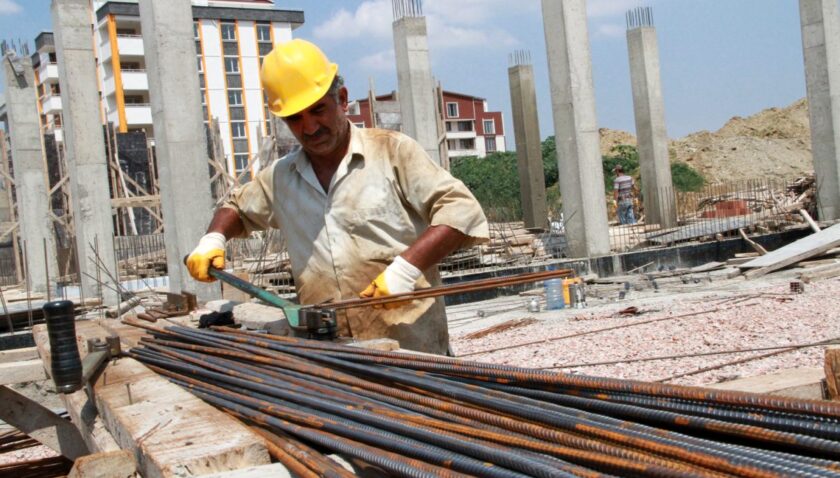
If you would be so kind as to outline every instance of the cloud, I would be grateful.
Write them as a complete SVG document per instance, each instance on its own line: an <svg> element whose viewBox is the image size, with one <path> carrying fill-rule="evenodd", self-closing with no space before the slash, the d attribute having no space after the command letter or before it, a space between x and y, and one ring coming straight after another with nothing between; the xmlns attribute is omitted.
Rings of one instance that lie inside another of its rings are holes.
<svg viewBox="0 0 840 478"><path fill-rule="evenodd" d="M390 37L391 33L392 17L391 4L390 0L370 0L360 4L354 13L342 8L328 20L314 29L315 38L331 40L338 40L358 38L365 36L379 38Z"/></svg>
<svg viewBox="0 0 840 478"><path fill-rule="evenodd" d="M14 14L18 13L22 11L22 7L13 0L0 0L0 15L10 14Z"/></svg>
<svg viewBox="0 0 840 478"><path fill-rule="evenodd" d="M603 24L595 27L595 35L601 37L616 38L625 36L626 29L625 26L618 24Z"/></svg>
<svg viewBox="0 0 840 478"><path fill-rule="evenodd" d="M427 20L429 35L430 47L436 50L455 48L470 48L494 43L501 46L510 46L519 44L515 37L503 29L492 25L494 17L506 17L505 10L512 10L508 0L462 0L456 3L449 0L427 0L424 4L424 14ZM350 40L362 38L374 44L391 42L393 13L390 0L368 0L363 2L353 12L342 8L326 21L314 29L314 35L321 40ZM372 65L383 65L385 58L381 52L364 58ZM522 0L527 5L536 8L540 0ZM463 15L466 10L471 15Z"/></svg>
<svg viewBox="0 0 840 478"><path fill-rule="evenodd" d="M363 57L358 61L358 65L366 70L375 71L393 72L396 68L396 63L394 49L382 51Z"/></svg>
<svg viewBox="0 0 840 478"><path fill-rule="evenodd" d="M627 11L640 5L640 0L589 0L587 7L587 13L589 17L603 17L621 14L622 15L626 13Z"/></svg>

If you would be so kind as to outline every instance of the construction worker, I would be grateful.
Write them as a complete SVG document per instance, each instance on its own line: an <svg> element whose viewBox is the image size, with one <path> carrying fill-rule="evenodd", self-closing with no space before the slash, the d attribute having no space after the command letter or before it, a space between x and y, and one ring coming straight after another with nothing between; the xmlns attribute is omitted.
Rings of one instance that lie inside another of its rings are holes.
<svg viewBox="0 0 840 478"><path fill-rule="evenodd" d="M285 237L299 300L303 305L356 297L378 297L441 284L436 265L453 250L486 241L489 237L487 221L478 202L463 183L433 162L421 146L406 135L390 130L358 128L347 120L348 92L335 64L330 62L321 50L310 42L296 39L279 45L264 58L261 77L271 113L282 118L302 147L271 164L249 183L233 191L230 200L216 211L207 232L187 260L191 276L200 281L212 281L207 267L224 268L225 240L274 227ZM353 309L337 312L339 335L363 340L388 337L399 341L401 348L439 354L448 352L448 332L442 297L398 303L396 307Z"/></svg>
<svg viewBox="0 0 840 478"><path fill-rule="evenodd" d="M622 166L620 164L615 166L614 171L616 177L614 181L614 202L616 206L619 223L623 225L632 225L636 223L634 212L635 180L630 176L625 174Z"/></svg>

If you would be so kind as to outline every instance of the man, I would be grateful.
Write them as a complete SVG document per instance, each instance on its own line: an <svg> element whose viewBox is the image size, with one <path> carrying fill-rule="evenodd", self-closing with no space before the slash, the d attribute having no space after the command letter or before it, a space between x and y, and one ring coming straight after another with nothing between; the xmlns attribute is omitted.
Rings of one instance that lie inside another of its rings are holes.
<svg viewBox="0 0 840 478"><path fill-rule="evenodd" d="M278 160L257 175L254 180L233 192L231 199L216 212L206 234L188 259L188 268L195 279L209 282L208 267L223 268L225 240L270 227L279 229L286 240L300 303L311 304L354 297L377 297L441 284L435 265L453 250L488 240L488 224L479 204L463 183L435 164L416 141L395 131L357 128L347 120L348 94L336 66L313 44L297 39L277 46L264 60L261 75L270 111L283 119L303 148ZM439 298L400 303L397 307L352 309L337 312L339 334L363 340L386 337L398 340L402 348L444 355L448 347L448 333L443 301Z"/></svg>
<svg viewBox="0 0 840 478"><path fill-rule="evenodd" d="M630 176L625 174L622 165L616 165L614 169L616 177L614 181L614 200L617 207L617 213L620 225L631 225L637 223L634 214L633 205L635 186L634 179Z"/></svg>

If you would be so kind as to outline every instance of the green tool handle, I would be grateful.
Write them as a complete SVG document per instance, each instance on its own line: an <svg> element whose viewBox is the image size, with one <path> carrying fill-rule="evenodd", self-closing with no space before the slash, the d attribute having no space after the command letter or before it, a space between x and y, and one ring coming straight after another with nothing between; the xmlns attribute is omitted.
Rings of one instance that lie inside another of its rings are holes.
<svg viewBox="0 0 840 478"><path fill-rule="evenodd" d="M217 268L210 266L207 273L214 278L228 284L252 297L258 298L268 304L280 308L296 307L298 305L281 298L264 289L234 275ZM188 256L184 256L184 264L186 265Z"/></svg>

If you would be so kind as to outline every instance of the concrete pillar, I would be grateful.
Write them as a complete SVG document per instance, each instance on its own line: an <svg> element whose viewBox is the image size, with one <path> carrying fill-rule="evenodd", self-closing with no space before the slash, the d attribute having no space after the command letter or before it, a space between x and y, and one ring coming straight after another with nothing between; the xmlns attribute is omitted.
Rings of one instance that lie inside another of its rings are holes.
<svg viewBox="0 0 840 478"><path fill-rule="evenodd" d="M38 109L33 67L28 57L19 58L10 52L4 56L3 65L6 93L6 106L15 184L16 203L18 207L19 236L26 245L25 265L32 290L39 292L46 292L48 284L53 288L58 270L52 220L49 207L48 183ZM44 252L45 241L47 250L46 258Z"/></svg>
<svg viewBox="0 0 840 478"><path fill-rule="evenodd" d="M527 52L516 52L512 57L512 66L508 69L512 109L520 185L520 195L526 228L545 228L548 219L544 173L533 67Z"/></svg>
<svg viewBox="0 0 840 478"><path fill-rule="evenodd" d="M840 17L837 0L800 0L800 11L807 90L811 130L812 148L818 195L819 216L821 220L840 220Z"/></svg>
<svg viewBox="0 0 840 478"><path fill-rule="evenodd" d="M105 305L113 305L119 302L113 281L100 267L107 269L116 278L113 233L113 225L108 168L103 127L100 114L100 100L92 35L90 2L86 0L53 0L51 8L62 97L65 155L70 183L77 255L82 292L86 297L97 297L101 292ZM97 277L104 285L97 284Z"/></svg>
<svg viewBox="0 0 840 478"><path fill-rule="evenodd" d="M190 0L172 0L163 2L155 0L140 0L139 7L153 118L169 277L172 292L191 291L204 301L222 297L218 284L201 284L191 278L183 263L183 258L190 253L206 230L213 212L213 206L208 168L208 154L203 122L198 73L195 66L195 46L193 34L193 20Z"/></svg>
<svg viewBox="0 0 840 478"><path fill-rule="evenodd" d="M610 246L602 161L600 154L600 138L597 123L585 0L542 0L542 8L548 60L561 192L563 201L566 236L571 256L580 257L604 255L610 253Z"/></svg>
<svg viewBox="0 0 840 478"><path fill-rule="evenodd" d="M628 25L627 38L639 157L641 172L646 225L657 224L664 228L674 227L677 223L675 199L671 174L664 103L661 84L659 53L656 31L653 24L652 9L648 7L628 12Z"/></svg>
<svg viewBox="0 0 840 478"><path fill-rule="evenodd" d="M395 22L393 24L394 42L398 76L399 100L401 109L403 132L417 140L436 163L448 168L448 158L441 158L439 149L437 119L434 90L435 86L432 76L427 35L426 21L421 12L421 0L393 0Z"/></svg>

